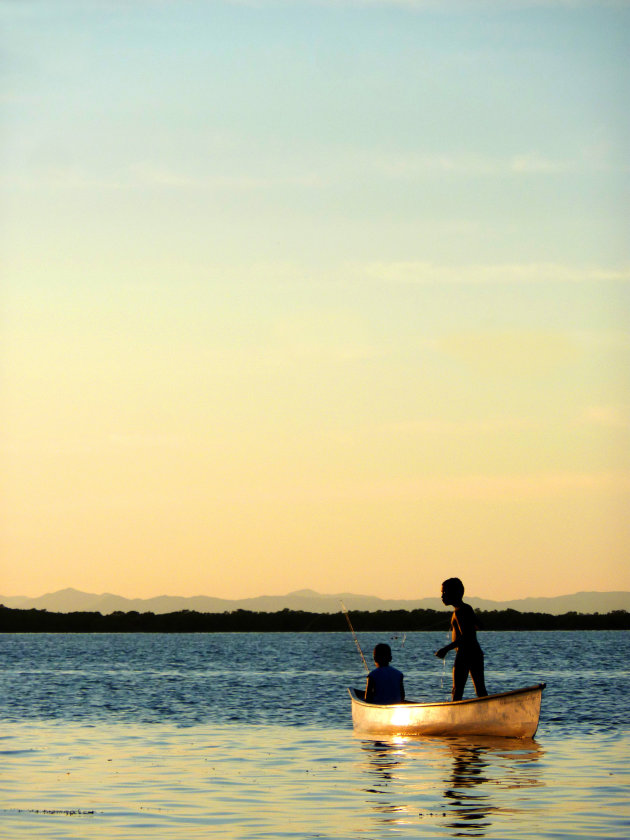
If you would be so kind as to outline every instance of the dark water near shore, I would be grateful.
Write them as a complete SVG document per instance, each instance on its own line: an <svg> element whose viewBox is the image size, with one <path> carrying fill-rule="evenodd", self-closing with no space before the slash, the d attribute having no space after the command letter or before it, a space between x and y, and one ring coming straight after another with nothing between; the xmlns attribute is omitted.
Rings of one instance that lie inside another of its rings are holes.
<svg viewBox="0 0 630 840"><path fill-rule="evenodd" d="M628 797L630 736L630 632L483 633L488 689L493 692L546 681L537 741L478 743L464 739L394 739L384 742L356 738L352 733L347 685L363 685L363 667L350 634L123 634L119 635L11 634L0 636L1 790L0 837L84 838L295 837L351 838L480 836L497 838L630 837ZM448 699L451 674L432 652L445 642L445 633L410 633L405 639L365 633L360 638L366 655L376 641L390 641L396 666L404 671L408 696L423 700Z"/></svg>

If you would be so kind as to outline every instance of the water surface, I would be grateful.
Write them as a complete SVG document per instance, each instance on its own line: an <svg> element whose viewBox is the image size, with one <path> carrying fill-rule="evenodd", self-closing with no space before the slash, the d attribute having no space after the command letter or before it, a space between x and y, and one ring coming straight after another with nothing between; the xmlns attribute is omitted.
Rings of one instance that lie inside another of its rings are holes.
<svg viewBox="0 0 630 840"><path fill-rule="evenodd" d="M346 685L362 685L365 673L349 634L125 634L121 635L9 634L0 637L1 790L0 835L7 838L200 838L339 838L432 837L545 838L630 837L630 812L627 802L630 731L628 715L630 632L557 633L483 633L489 689L499 691L545 680L540 728L535 741L448 739L366 739L353 736ZM367 652L377 640L391 641L395 664L405 672L408 695L422 699L446 699L451 685L448 670L431 653L444 642L444 633L412 633L405 639L362 633L361 642Z"/></svg>

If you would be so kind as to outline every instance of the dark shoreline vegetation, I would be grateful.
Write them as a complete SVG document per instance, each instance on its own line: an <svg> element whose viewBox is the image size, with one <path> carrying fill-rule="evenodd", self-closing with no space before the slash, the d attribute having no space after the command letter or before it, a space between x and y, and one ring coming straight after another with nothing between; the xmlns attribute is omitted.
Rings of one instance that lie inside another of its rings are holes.
<svg viewBox="0 0 630 840"><path fill-rule="evenodd" d="M104 615L99 612L82 612L60 613L34 609L13 609L0 605L0 632L11 633L43 632L48 633L141 633L288 632L331 632L348 630L345 617L340 613L315 613L285 609L271 613L242 610L220 613L203 613L186 610L163 614L131 612L116 612ZM630 613L621 609L604 614L587 614L570 612L560 615L525 612L507 609L498 611L475 611L482 629L489 631L562 630L630 630ZM437 631L449 629L450 612L418 609L410 611L403 610L381 611L352 611L352 624L358 632L380 631L392 632Z"/></svg>

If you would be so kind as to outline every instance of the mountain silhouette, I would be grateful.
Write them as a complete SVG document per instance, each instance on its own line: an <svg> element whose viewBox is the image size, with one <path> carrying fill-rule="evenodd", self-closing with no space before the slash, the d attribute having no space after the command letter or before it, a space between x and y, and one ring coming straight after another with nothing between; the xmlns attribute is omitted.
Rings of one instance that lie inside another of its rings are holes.
<svg viewBox="0 0 630 840"><path fill-rule="evenodd" d="M0 604L14 609L44 609L54 612L98 612L105 614L134 611L161 614L185 610L208 613L230 612L241 609L256 612L277 612L285 609L319 613L332 613L340 610L342 601L348 610L375 611L427 609L446 609L438 597L414 599L383 599L379 597L349 593L324 594L308 589L297 590L284 595L270 595L234 600L205 596L182 597L165 595L146 599L131 599L111 593L86 593L71 587L37 597L15 596L0 596ZM586 613L606 613L616 610L630 611L630 592L615 591L611 592L583 592L553 597L534 597L505 601L496 601L466 596L467 603L480 610L499 610L512 609L522 612L535 612L558 615L569 612Z"/></svg>

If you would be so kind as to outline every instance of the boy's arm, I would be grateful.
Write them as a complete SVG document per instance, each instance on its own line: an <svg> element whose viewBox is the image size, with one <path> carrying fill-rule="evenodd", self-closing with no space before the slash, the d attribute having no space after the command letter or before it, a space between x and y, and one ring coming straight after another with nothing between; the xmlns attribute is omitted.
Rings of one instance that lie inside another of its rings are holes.
<svg viewBox="0 0 630 840"><path fill-rule="evenodd" d="M404 701L405 699L404 678L402 674L401 673L400 683L400 687L401 701Z"/></svg>
<svg viewBox="0 0 630 840"><path fill-rule="evenodd" d="M365 701L370 702L374 695L374 686L372 681L369 675L368 675L366 683L365 696Z"/></svg>

